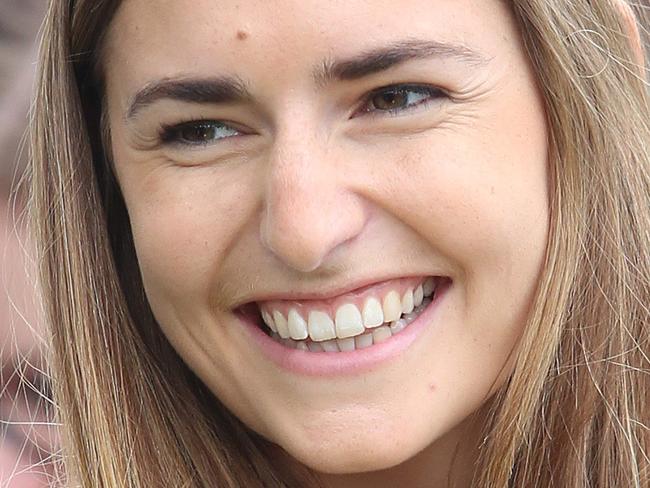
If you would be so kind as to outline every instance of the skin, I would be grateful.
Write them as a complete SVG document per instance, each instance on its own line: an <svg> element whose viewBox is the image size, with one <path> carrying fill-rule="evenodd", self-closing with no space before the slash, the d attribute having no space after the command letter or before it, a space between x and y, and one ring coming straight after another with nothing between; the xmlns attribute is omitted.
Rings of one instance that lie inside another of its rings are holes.
<svg viewBox="0 0 650 488"><path fill-rule="evenodd" d="M369 486L390 480L403 486L444 486L449 480L468 485L487 399L507 379L518 338L523 330L543 262L548 229L547 132L541 99L512 17L502 2L461 0L375 1L233 1L181 0L158 2L127 0L114 18L104 56L115 171L128 208L146 292L161 329L184 359L237 417L278 446L273 458L289 470L297 461L320 473L328 486ZM363 374L331 378L294 375L271 364L248 338L233 309L268 295L341 289L355 283L418 275L446 275L454 281L431 324L401 357ZM316 84L311 73L327 59L349 58L394 41L415 39L462 43L482 55L485 61L470 63L446 57L412 60L358 80ZM144 85L165 77L211 77L228 75L243 79L255 101L236 104L197 104L162 99L127 118L130 101ZM185 147L160 143L160 124L179 124L191 118L233 121L240 132L200 147ZM444 89L445 96L431 99L392 116L375 108L367 113L369 91L397 83L426 84Z"/></svg>

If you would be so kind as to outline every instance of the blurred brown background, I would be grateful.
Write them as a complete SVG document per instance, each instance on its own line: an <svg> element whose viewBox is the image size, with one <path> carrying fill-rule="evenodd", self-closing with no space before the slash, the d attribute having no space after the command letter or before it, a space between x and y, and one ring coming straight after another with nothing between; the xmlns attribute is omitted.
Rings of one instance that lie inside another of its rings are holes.
<svg viewBox="0 0 650 488"><path fill-rule="evenodd" d="M24 140L35 69L37 33L47 4L46 0L0 0L0 361L0 488L32 488L54 486L54 465L51 454L55 449L55 430L50 419L53 412L49 407L48 381L44 369L44 342L40 325L38 300L35 293L29 242L25 226L25 193L16 191L16 184L23 173L28 155Z"/></svg>

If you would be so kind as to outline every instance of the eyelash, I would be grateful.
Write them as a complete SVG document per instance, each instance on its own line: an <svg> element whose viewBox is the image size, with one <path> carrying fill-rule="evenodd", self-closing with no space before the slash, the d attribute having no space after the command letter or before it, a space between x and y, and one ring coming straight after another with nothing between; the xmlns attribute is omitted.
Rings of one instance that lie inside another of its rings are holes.
<svg viewBox="0 0 650 488"><path fill-rule="evenodd" d="M440 89L429 85L415 84L397 84L378 88L365 95L360 109L356 110L352 116L366 115L374 117L388 116L393 117L402 115L427 105L433 101L448 96ZM166 145L174 145L188 147L192 147L209 145L245 132L236 128L234 124L227 123L219 120L203 119L199 120L190 120L178 124L161 126L159 135L160 141ZM378 109L375 105L375 110L368 107L379 95L407 96L407 103L410 93L425 97L404 108ZM203 140L190 140L184 132L203 130ZM231 134L215 138L205 137L216 131L230 132Z"/></svg>

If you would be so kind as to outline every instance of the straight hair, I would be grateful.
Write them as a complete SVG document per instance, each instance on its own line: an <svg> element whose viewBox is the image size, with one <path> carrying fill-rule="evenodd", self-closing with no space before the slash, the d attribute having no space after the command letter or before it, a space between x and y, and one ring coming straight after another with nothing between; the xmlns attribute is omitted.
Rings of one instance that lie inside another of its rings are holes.
<svg viewBox="0 0 650 488"><path fill-rule="evenodd" d="M650 309L650 135L647 75L632 46L621 0L568 1L556 0L513 0L509 2L544 99L549 129L550 208L551 224L544 268L511 377L493 398L473 482L477 487L646 487L650 485ZM31 199L42 291L51 334L54 387L64 442L68 482L84 486L285 487L318 485L317 477L309 472L281 473L270 460L268 443L237 420L187 367L162 334L145 297L124 202L111 171L110 132L104 108L102 41L120 2L116 0L52 0L44 27L40 52L40 70L32 121Z"/></svg>

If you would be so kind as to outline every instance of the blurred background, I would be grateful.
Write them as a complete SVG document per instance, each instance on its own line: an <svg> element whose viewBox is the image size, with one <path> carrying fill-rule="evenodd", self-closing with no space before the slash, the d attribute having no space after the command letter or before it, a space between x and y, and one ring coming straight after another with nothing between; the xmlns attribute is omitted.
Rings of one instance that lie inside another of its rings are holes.
<svg viewBox="0 0 650 488"><path fill-rule="evenodd" d="M18 189L28 155L25 139L31 93L35 72L36 40L47 2L43 0L0 0L0 361L0 488L31 488L55 486L55 466L52 454L56 452L56 429L51 420L53 412L49 400L49 384L43 359L46 354L39 315L39 307L34 285L33 265L26 225L25 205L26 193Z"/></svg>

